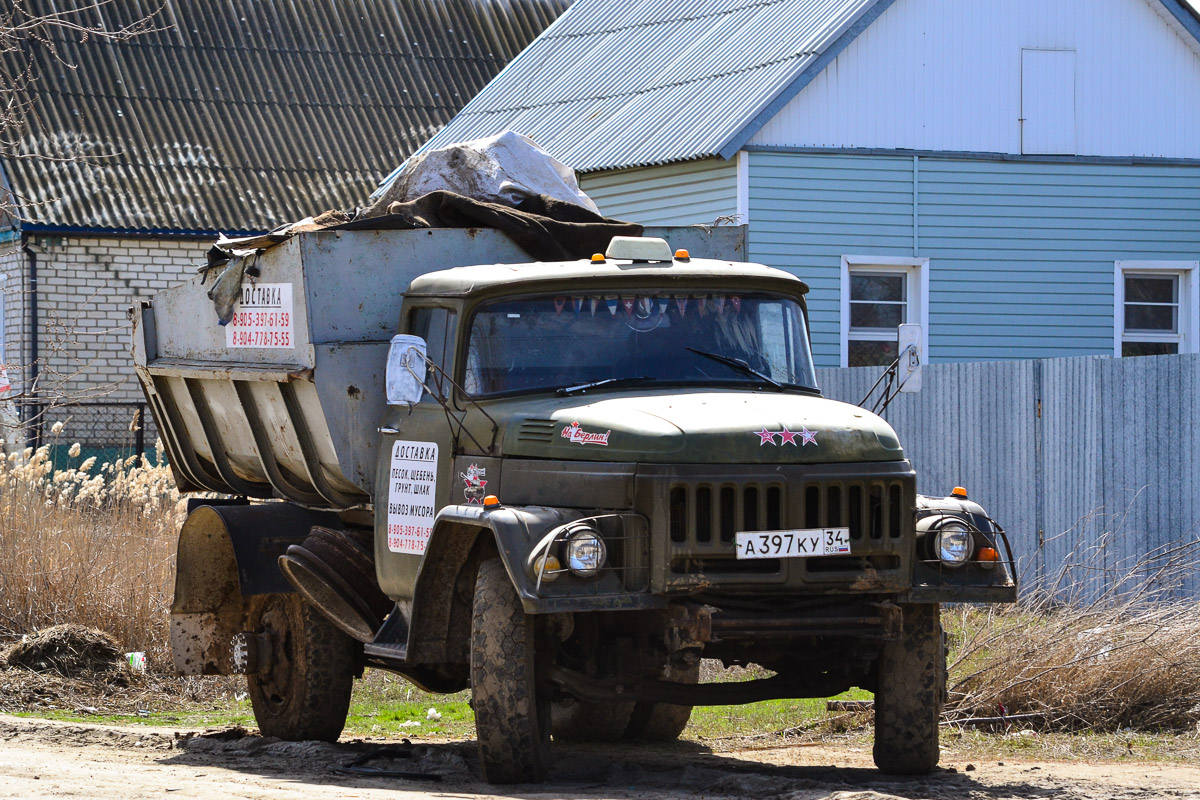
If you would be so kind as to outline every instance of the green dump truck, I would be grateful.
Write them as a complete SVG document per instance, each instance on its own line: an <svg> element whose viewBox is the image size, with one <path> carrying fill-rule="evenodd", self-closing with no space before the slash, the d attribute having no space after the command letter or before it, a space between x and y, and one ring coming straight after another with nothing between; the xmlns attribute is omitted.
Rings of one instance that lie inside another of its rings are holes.
<svg viewBox="0 0 1200 800"><path fill-rule="evenodd" d="M229 325L218 325L199 277L134 310L136 368L181 490L225 497L196 500L180 534L171 634L175 665L184 674L244 673L261 732L288 739L336 739L344 724L353 681L367 667L393 671L431 692L471 690L483 774L492 783L539 781L547 775L551 739L666 740L681 734L693 706L834 695L856 686L875 692L875 763L889 773L925 773L935 768L946 674L940 603L1012 601L1016 592L1011 552L1001 527L969 499L918 497L915 474L892 428L872 412L821 397L814 375L803 281L769 266L674 253L663 239L615 239L606 253L578 261L539 264L497 230L433 230L302 233L262 253L247 271ZM700 659L763 666L774 675L749 682L699 683Z"/></svg>

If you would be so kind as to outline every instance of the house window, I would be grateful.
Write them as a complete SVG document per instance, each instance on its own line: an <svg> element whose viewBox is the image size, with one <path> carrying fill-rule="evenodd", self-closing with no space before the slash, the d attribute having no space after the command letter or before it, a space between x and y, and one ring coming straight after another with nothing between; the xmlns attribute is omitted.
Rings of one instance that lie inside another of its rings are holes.
<svg viewBox="0 0 1200 800"><path fill-rule="evenodd" d="M927 327L927 259L864 257L842 257L842 366L890 365L897 355L897 327L904 323L919 323Z"/></svg>
<svg viewBox="0 0 1200 800"><path fill-rule="evenodd" d="M1197 286L1194 277L1198 262L1117 261L1115 276L1115 306L1116 332L1115 355L1123 357L1197 352Z"/></svg>

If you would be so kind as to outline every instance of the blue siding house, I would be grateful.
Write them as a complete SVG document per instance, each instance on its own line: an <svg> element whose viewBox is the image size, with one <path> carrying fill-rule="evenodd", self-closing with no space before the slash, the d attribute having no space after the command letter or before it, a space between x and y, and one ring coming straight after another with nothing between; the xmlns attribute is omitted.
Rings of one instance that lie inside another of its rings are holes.
<svg viewBox="0 0 1200 800"><path fill-rule="evenodd" d="M1200 18L1189 0L701 0L697 2L578 0L459 113L425 149L514 129L529 136L579 173L583 187L607 214L649 224L747 224L749 258L791 271L809 282L813 343L819 366L878 364L891 360L899 321L924 323L927 360L935 362L1200 352Z"/></svg>

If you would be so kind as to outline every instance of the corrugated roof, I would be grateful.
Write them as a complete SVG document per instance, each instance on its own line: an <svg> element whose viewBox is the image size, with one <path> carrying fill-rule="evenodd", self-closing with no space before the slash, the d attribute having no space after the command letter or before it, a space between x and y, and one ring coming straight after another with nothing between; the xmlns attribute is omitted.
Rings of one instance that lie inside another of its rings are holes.
<svg viewBox="0 0 1200 800"><path fill-rule="evenodd" d="M15 192L29 199L23 210L32 228L47 229L197 232L256 232L332 208L349 208L363 202L379 180L423 143L568 6L571 0L179 0L168 0L158 20L170 29L121 42L79 41L79 34L53 30L57 52L73 69L55 60L46 48L36 48L32 127L21 149L67 160L9 158L3 164ZM155 9L159 0L130 0L97 8L79 0L83 18L113 29ZM28 0L21 5L35 13L64 8L61 0ZM11 67L22 54L0 54Z"/></svg>
<svg viewBox="0 0 1200 800"><path fill-rule="evenodd" d="M438 147L511 129L527 135L568 165L582 172L678 161L716 155L782 97L811 69L816 70L893 0L579 0L462 110L426 147Z"/></svg>
<svg viewBox="0 0 1200 800"><path fill-rule="evenodd" d="M581 172L637 167L716 156L729 158L895 0L579 0L424 146L431 149L512 129L529 136L564 163ZM1200 41L1200 0L1159 0L1181 26Z"/></svg>

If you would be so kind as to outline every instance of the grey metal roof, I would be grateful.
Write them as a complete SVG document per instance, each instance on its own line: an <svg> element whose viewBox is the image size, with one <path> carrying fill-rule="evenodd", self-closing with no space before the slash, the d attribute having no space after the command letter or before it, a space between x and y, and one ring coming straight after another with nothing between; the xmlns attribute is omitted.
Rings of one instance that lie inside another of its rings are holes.
<svg viewBox="0 0 1200 800"><path fill-rule="evenodd" d="M790 98L802 76L815 73L894 0L580 0L485 88L426 147L438 147L511 129L529 136L570 167L583 172L732 154L749 135L768 119L774 105Z"/></svg>
<svg viewBox="0 0 1200 800"><path fill-rule="evenodd" d="M434 148L511 129L529 136L564 163L580 172L643 166L715 156L730 158L895 0L579 0L421 149ZM1200 41L1200 0L1160 0L1167 12Z"/></svg>
<svg viewBox="0 0 1200 800"><path fill-rule="evenodd" d="M25 198L26 229L180 232L256 232L332 208L348 208L364 202L377 181L424 142L571 3L564 0L167 0L158 22L169 29L120 43L80 42L78 34L55 30L53 44L65 63L55 60L46 48L34 48L33 123L21 149L68 160L2 159L13 190ZM21 5L34 12L84 7L81 17L112 29L156 8L159 0L130 0L96 7L90 0L26 0ZM4 53L5 67L18 66L25 53Z"/></svg>

